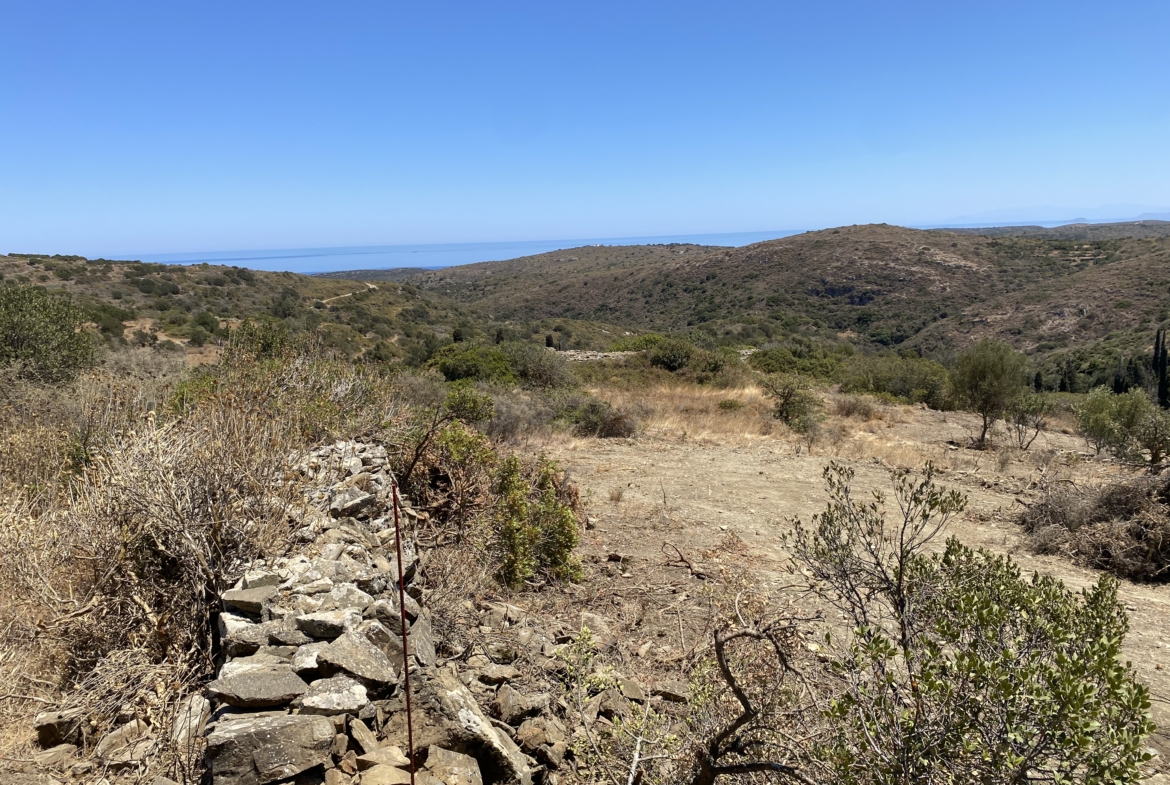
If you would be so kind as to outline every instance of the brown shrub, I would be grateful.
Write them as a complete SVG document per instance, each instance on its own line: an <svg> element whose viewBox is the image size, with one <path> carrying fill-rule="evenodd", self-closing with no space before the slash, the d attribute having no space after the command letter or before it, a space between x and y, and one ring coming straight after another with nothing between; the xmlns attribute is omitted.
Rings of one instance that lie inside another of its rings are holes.
<svg viewBox="0 0 1170 785"><path fill-rule="evenodd" d="M1170 579L1170 485L1167 480L1140 479L1111 484L1098 489L1080 489L1068 486L1059 486L1048 490L1040 501L1025 510L1018 520L1028 534L1029 546L1036 552L1049 554L1062 553L1079 562L1136 581L1164 582Z"/></svg>
<svg viewBox="0 0 1170 785"><path fill-rule="evenodd" d="M833 413L838 416L857 419L867 422L879 417L878 410L872 399L862 396L849 395L834 397L833 402Z"/></svg>

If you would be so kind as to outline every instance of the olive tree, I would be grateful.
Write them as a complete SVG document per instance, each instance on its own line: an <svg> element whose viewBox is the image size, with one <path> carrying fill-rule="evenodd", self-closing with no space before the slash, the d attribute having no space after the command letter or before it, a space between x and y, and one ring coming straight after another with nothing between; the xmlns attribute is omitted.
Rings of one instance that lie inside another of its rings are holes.
<svg viewBox="0 0 1170 785"><path fill-rule="evenodd" d="M960 355L951 374L952 391L959 405L980 415L982 422L977 444L981 449L986 447L989 432L995 421L1003 416L1024 392L1028 384L1026 376L1026 358L1002 342L983 340Z"/></svg>
<svg viewBox="0 0 1170 785"><path fill-rule="evenodd" d="M83 327L87 317L67 294L51 292L40 287L14 284L0 284L0 366L14 367L22 377L44 382L58 382L70 380L79 370L93 363L95 348L92 334Z"/></svg>

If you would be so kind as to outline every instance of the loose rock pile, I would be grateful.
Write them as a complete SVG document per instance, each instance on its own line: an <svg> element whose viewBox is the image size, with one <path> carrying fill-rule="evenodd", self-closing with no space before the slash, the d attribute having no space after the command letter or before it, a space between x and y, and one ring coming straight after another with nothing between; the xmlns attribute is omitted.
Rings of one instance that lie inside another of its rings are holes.
<svg viewBox="0 0 1170 785"><path fill-rule="evenodd" d="M440 663L432 617L416 579L420 558L410 542L402 543L405 603L399 603L397 551L386 450L378 445L342 442L316 449L298 465L310 504L294 533L295 555L251 563L234 587L222 595L223 610L215 621L224 662L203 693L188 697L169 728L152 728L133 716L96 743L83 737L83 716L48 712L35 718L45 768L58 771L57 777L90 783L150 782L167 785L168 778L141 779L160 733L202 752L211 785L321 784L334 785L391 785L409 782L412 761L419 785L491 785L504 783L557 785L575 736L555 714L550 693L519 690L522 674L510 664L520 653L546 677L564 666L554 655L580 625L560 625L551 634L519 623L526 613L515 605L492 602L472 611L482 638L498 641L482 648L461 647L451 659ZM627 715L631 703L649 700L638 685L629 681L593 697L585 713L592 722ZM404 615L408 631L413 747L408 740L402 627ZM404 526L420 516L403 502ZM603 618L581 619L594 630L605 628ZM82 762L75 755L80 745L95 752Z"/></svg>

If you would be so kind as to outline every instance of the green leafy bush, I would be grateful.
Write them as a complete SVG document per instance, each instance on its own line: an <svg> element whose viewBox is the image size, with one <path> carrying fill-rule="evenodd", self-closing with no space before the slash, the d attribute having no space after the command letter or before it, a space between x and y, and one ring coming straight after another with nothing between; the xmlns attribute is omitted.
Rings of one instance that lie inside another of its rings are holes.
<svg viewBox="0 0 1170 785"><path fill-rule="evenodd" d="M773 415L798 434L808 432L822 416L822 406L819 398L810 391L811 383L807 378L795 374L777 373L766 377L760 382L765 394L773 400Z"/></svg>
<svg viewBox="0 0 1170 785"><path fill-rule="evenodd" d="M94 342L92 334L83 328L87 315L75 305L67 294L51 293L39 287L13 284L0 284L0 366L14 367L22 377L45 382L62 382L73 378L81 369L92 365L94 358Z"/></svg>
<svg viewBox="0 0 1170 785"><path fill-rule="evenodd" d="M1147 462L1153 466L1160 466L1163 459L1170 450L1170 414L1156 406L1144 391L1135 389L1122 394L1114 394L1104 387L1094 388L1074 409L1080 433L1094 448L1098 454L1104 449L1120 460L1132 462Z"/></svg>
<svg viewBox="0 0 1170 785"><path fill-rule="evenodd" d="M572 414L573 430L575 435L585 437L610 438L628 438L633 436L636 430L636 423L631 416L615 408L607 402L590 397L581 408Z"/></svg>
<svg viewBox="0 0 1170 785"><path fill-rule="evenodd" d="M842 392L884 394L906 403L924 403L935 410L945 408L948 379L947 370L937 363L923 358L907 358L894 355L866 356L858 355L847 360L841 369L839 375Z"/></svg>
<svg viewBox="0 0 1170 785"><path fill-rule="evenodd" d="M461 344L451 344L438 351L431 359L428 364L438 369L449 382L466 379L509 385L517 384L519 380L511 365L508 355L498 347Z"/></svg>
<svg viewBox="0 0 1170 785"><path fill-rule="evenodd" d="M977 440L978 447L986 447L991 426L1006 413L1029 386L1026 374L1026 358L1004 343L984 339L960 355L950 377L953 395L960 406L981 416L981 430Z"/></svg>
<svg viewBox="0 0 1170 785"><path fill-rule="evenodd" d="M852 347L845 345L828 346L811 340L801 338L791 340L782 346L758 350L749 356L747 362L753 369L766 374L784 373L801 375L826 380L834 378L845 359L852 351Z"/></svg>
<svg viewBox="0 0 1170 785"><path fill-rule="evenodd" d="M579 526L572 508L558 498L557 467L551 461L541 460L530 477L526 475L520 459L513 454L502 461L497 472L493 489L495 501L490 518L492 537L489 548L496 553L495 559L498 564L497 577L505 585L515 588L534 577L558 580L575 580L580 578L580 567L572 552L579 540Z"/></svg>
<svg viewBox="0 0 1170 785"><path fill-rule="evenodd" d="M550 389L572 386L574 380L567 361L559 354L531 343L519 342L505 342L498 345L499 350L504 354L512 370L524 387L531 389Z"/></svg>
<svg viewBox="0 0 1170 785"><path fill-rule="evenodd" d="M679 339L666 339L656 344L653 348L649 350L648 355L651 365L673 372L681 370L689 365L694 357L697 349L692 343Z"/></svg>
<svg viewBox="0 0 1170 785"><path fill-rule="evenodd" d="M643 335L623 337L612 343L609 348L609 351L645 351L655 347L667 339L663 336L656 333L648 333Z"/></svg>

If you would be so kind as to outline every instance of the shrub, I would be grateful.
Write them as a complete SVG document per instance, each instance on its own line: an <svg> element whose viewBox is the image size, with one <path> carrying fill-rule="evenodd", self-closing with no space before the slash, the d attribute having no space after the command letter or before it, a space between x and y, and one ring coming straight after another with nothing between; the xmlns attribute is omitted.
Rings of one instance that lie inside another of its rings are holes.
<svg viewBox="0 0 1170 785"><path fill-rule="evenodd" d="M648 333L643 335L623 337L612 343L608 350L614 352L623 351L645 351L655 347L667 339L663 336L656 333Z"/></svg>
<svg viewBox="0 0 1170 785"><path fill-rule="evenodd" d="M980 415L982 421L977 443L980 448L986 447L988 434L993 423L1004 415L1027 387L1026 368L1026 358L1006 344L988 340L983 340L960 355L951 376L952 388L959 405Z"/></svg>
<svg viewBox="0 0 1170 785"><path fill-rule="evenodd" d="M94 343L92 335L81 327L86 319L84 312L74 305L69 295L49 292L39 287L0 283L0 367L14 367L21 377L46 382L61 382L72 378L82 369L94 363Z"/></svg>
<svg viewBox="0 0 1170 785"><path fill-rule="evenodd" d="M547 389L571 386L574 380L567 361L560 355L530 343L520 342L506 342L499 345L499 349L507 359L510 367L524 387L532 389Z"/></svg>
<svg viewBox="0 0 1170 785"><path fill-rule="evenodd" d="M877 411L872 400L861 396L839 396L833 400L834 413L839 416L860 419L868 422L877 416Z"/></svg>
<svg viewBox="0 0 1170 785"><path fill-rule="evenodd" d="M631 438L636 430L636 423L631 416L616 409L607 402L591 398L573 416L574 434L583 437L612 438Z"/></svg>
<svg viewBox="0 0 1170 785"><path fill-rule="evenodd" d="M666 339L656 344L648 353L650 363L656 367L660 367L672 372L676 372L688 366L695 354L696 348L689 342L679 339Z"/></svg>
<svg viewBox="0 0 1170 785"><path fill-rule="evenodd" d="M427 364L432 367L436 367L448 381L454 381L468 379L508 385L516 384L519 380L509 361L509 357L499 347L451 344L438 351Z"/></svg>
<svg viewBox="0 0 1170 785"><path fill-rule="evenodd" d="M821 403L818 397L809 391L811 385L806 378L793 374L771 374L760 382L765 394L773 400L773 415L794 431L798 433L807 433L821 417Z"/></svg>
<svg viewBox="0 0 1170 785"><path fill-rule="evenodd" d="M1027 535L1030 547L1036 552L1063 554L1079 563L1135 581L1164 582L1170 579L1170 487L1165 480L1139 479L1112 484L1096 489L1059 485L1046 488L1041 499L1026 509L1018 519Z"/></svg>
<svg viewBox="0 0 1170 785"><path fill-rule="evenodd" d="M1026 452L1047 424L1047 420L1054 409L1046 394L1040 393L1026 393L1017 398L1008 411L1007 417L1017 447Z"/></svg>
<svg viewBox="0 0 1170 785"><path fill-rule="evenodd" d="M830 348L807 339L793 339L785 345L756 351L748 357L748 364L754 369L766 374L785 373L796 374L821 379L830 379L835 376L846 355L852 351L852 347L841 345Z"/></svg>
<svg viewBox="0 0 1170 785"><path fill-rule="evenodd" d="M923 358L907 358L890 355L875 356L856 356L849 359L840 372L841 388L843 392L885 394L906 403L924 403L934 409L944 409L948 379L946 369L937 363Z"/></svg>
<svg viewBox="0 0 1170 785"><path fill-rule="evenodd" d="M723 399L718 402L718 408L723 411L736 411L742 409L744 405L739 399Z"/></svg>
<svg viewBox="0 0 1170 785"><path fill-rule="evenodd" d="M1074 409L1080 432L1099 454L1104 448L1120 460L1134 462L1147 462L1152 466L1159 467L1170 446L1170 414L1155 406L1144 391L1137 389L1118 395L1112 393L1105 387L1094 388Z"/></svg>
<svg viewBox="0 0 1170 785"><path fill-rule="evenodd" d="M572 552L579 539L579 526L572 508L558 497L557 465L541 459L529 478L525 476L520 459L514 455L503 459L497 472L494 487L495 501L490 518L492 537L489 547L495 554L498 580L513 589L534 577L561 580L574 580L580 577L580 568Z"/></svg>

